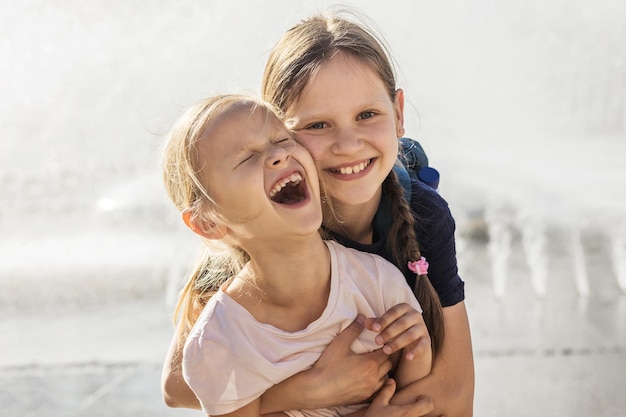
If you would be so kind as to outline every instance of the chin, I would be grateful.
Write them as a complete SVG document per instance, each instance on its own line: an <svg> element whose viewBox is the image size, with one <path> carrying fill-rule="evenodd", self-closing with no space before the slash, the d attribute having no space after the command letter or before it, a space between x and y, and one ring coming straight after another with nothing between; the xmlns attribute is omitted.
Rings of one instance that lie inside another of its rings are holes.
<svg viewBox="0 0 626 417"><path fill-rule="evenodd" d="M344 205L361 205L369 202L378 195L378 187L373 187L369 184L364 187L355 186L347 187L343 187L333 190L327 190L333 201L333 202Z"/></svg>
<svg viewBox="0 0 626 417"><path fill-rule="evenodd" d="M381 185L385 178L379 178L379 175L369 175L356 181L333 181L332 179L326 183L325 188L326 194L331 197L334 203L344 205L362 205L370 202L379 195Z"/></svg>

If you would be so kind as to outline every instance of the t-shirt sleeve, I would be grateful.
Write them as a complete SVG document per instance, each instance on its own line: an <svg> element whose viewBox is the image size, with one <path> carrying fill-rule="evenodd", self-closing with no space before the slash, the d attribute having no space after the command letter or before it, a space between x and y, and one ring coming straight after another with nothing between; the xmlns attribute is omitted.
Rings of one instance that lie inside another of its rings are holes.
<svg viewBox="0 0 626 417"><path fill-rule="evenodd" d="M416 232L421 252L429 263L428 277L439 296L443 307L452 306L464 300L464 283L458 274L455 241L455 222L447 203L437 192L415 180L413 186L414 191L411 205L416 217Z"/></svg>
<svg viewBox="0 0 626 417"><path fill-rule="evenodd" d="M184 350L183 365L183 373L185 381L194 392L201 404L203 411L210 415L220 415L234 411L248 404L258 398L273 384L269 379L250 368L225 345L205 338L190 336Z"/></svg>
<svg viewBox="0 0 626 417"><path fill-rule="evenodd" d="M407 303L422 314L422 309L412 290L407 283L403 274L396 266L381 257L373 255L376 259L377 268L379 276L380 290L383 300L385 311L396 305L403 303Z"/></svg>

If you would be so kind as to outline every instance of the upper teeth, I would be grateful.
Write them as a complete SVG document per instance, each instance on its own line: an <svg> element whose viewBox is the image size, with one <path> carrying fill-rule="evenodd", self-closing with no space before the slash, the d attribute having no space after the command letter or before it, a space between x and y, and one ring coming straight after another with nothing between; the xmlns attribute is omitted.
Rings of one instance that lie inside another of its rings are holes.
<svg viewBox="0 0 626 417"><path fill-rule="evenodd" d="M354 174L359 172L363 170L369 165L369 161L365 161L367 162L361 162L360 164L350 167L342 167L337 170L342 174Z"/></svg>
<svg viewBox="0 0 626 417"><path fill-rule="evenodd" d="M296 172L287 177L286 177L276 184L274 186L270 192L270 197L274 196L279 192L288 184L292 182L296 184L298 184L302 179L301 175L300 174Z"/></svg>

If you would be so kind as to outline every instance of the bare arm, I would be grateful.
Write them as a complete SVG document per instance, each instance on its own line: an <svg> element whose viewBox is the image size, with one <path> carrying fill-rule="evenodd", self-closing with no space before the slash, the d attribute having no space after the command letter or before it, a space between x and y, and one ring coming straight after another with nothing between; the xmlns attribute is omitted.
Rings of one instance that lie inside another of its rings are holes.
<svg viewBox="0 0 626 417"><path fill-rule="evenodd" d="M177 331L172 340L166 356L161 379L161 386L163 398L167 406L171 407L180 408L201 409L200 403L193 392L185 382L182 373L182 352L184 341L179 340Z"/></svg>
<svg viewBox="0 0 626 417"><path fill-rule="evenodd" d="M421 315L404 303L392 308L377 320L367 320L368 329L377 321L380 326L374 331L380 331L379 343L387 347L367 354L354 354L349 347L365 326L364 320L356 320L331 342L313 368L299 373L271 388L262 396L261 411L265 413L291 409L310 409L326 407L342 404L353 404L365 401L381 388L392 365L387 352L392 353L404 348L405 355L418 358L427 348L417 338L420 333L416 327ZM168 352L162 374L162 390L165 403L171 407L178 407L200 409L200 405L194 394L184 381L181 366L183 341L179 342L175 335Z"/></svg>
<svg viewBox="0 0 626 417"><path fill-rule="evenodd" d="M396 385L394 379L388 379L380 391L376 396L368 407L349 415L351 417L418 417L423 416L433 408L432 401L426 397L419 398L407 404L401 405L393 405L389 403L395 391ZM222 417L261 417L260 410L259 398L251 403L231 413L219 416ZM270 414L263 414L263 417L284 417L285 413L272 413Z"/></svg>
<svg viewBox="0 0 626 417"><path fill-rule="evenodd" d="M262 412L267 413L293 409L311 409L334 406L340 404L352 404L362 402L369 398L384 385L387 373L391 370L391 362L382 349L363 355L354 354L349 347L364 328L363 320L356 320L331 342L313 368L299 373L272 387L262 397ZM184 341L179 341L176 333L170 345L163 368L161 381L163 398L167 406L196 409L201 409L200 404L194 393L185 382L182 373L182 350Z"/></svg>
<svg viewBox="0 0 626 417"><path fill-rule="evenodd" d="M388 379L383 386L370 405L366 408L354 413L350 414L349 417L416 417L423 416L433 409L432 401L426 397L418 398L409 403L401 405L394 405L390 404L390 400L395 392L396 384L393 379Z"/></svg>
<svg viewBox="0 0 626 417"><path fill-rule="evenodd" d="M431 340L428 331L421 315L419 315L420 322L418 327L420 335L418 340L419 354L414 357L405 352L410 350L410 346L402 350L402 355L398 355L399 359L396 367L393 373L393 378L396 379L399 390L429 375L432 369L432 355Z"/></svg>
<svg viewBox="0 0 626 417"><path fill-rule="evenodd" d="M446 336L441 352L434 363L431 373L426 377L397 392L391 402L393 404L407 404L415 400L416 396L423 394L432 398L435 408L428 416L435 416L444 415L454 417L468 417L473 415L474 381L474 365L468 317L464 303L461 302L453 306L444 308L443 311Z"/></svg>

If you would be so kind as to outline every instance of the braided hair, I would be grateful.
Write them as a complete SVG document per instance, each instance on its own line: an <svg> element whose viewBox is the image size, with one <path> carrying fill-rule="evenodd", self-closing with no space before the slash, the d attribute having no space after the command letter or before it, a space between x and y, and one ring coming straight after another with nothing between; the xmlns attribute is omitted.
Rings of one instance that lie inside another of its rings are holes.
<svg viewBox="0 0 626 417"><path fill-rule="evenodd" d="M415 218L403 193L404 192L393 169L383 183L384 196L389 199L391 210L391 224L386 242L387 252L391 254L393 263L402 271L407 270L407 262L422 258L415 232ZM422 306L424 320L430 334L434 358L440 352L445 335L442 307L439 297L426 274L417 276L414 288L414 294Z"/></svg>

